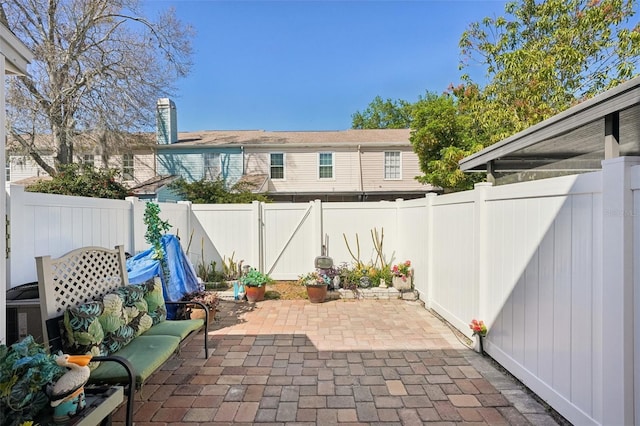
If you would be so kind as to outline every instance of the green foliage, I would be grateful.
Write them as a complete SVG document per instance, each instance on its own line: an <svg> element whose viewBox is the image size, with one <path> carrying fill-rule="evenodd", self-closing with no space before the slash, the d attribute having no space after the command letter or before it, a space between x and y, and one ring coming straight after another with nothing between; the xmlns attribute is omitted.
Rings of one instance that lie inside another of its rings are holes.
<svg viewBox="0 0 640 426"><path fill-rule="evenodd" d="M471 25L461 36L460 47L464 60L460 67L465 68L469 62L485 66L488 84L483 88L475 106L474 119L488 132L490 144L496 142L558 113L579 102L633 77L640 60L640 23L632 21L635 2L630 0L523 0L508 3L505 8L506 17L486 18ZM463 76L466 83L472 83L470 76Z"/></svg>
<svg viewBox="0 0 640 426"><path fill-rule="evenodd" d="M160 208L158 204L151 202L147 202L143 219L144 224L148 227L145 233L145 238L146 242L152 245L155 252L153 258L160 259L162 263L165 259L165 255L161 240L163 235L172 227L168 222L159 218ZM163 262L163 267L165 266Z"/></svg>
<svg viewBox="0 0 640 426"><path fill-rule="evenodd" d="M208 265L204 262L198 263L197 268L197 275L205 282L220 282L226 280L224 273L220 270L217 269L217 261L211 261Z"/></svg>
<svg viewBox="0 0 640 426"><path fill-rule="evenodd" d="M420 182L427 183L442 187L445 191L471 189L474 183L481 180L484 176L480 175L466 174L459 169L458 163L461 159L478 151L483 148L486 138L484 130L477 125L462 102L472 97L472 92L463 88L455 88L451 92L439 96L429 92L414 105L414 117L410 139L415 153L419 156L421 170L425 174L417 178Z"/></svg>
<svg viewBox="0 0 640 426"><path fill-rule="evenodd" d="M243 260L236 261L234 260L235 252L228 258L223 256L222 269L222 274L225 280L237 280L242 272L242 268Z"/></svg>
<svg viewBox="0 0 640 426"><path fill-rule="evenodd" d="M16 426L26 422L35 420L39 413L49 405L49 400L45 392L45 386L55 381L67 371L56 364L55 357L47 354L43 346L36 343L31 336L27 336L20 342L10 346L0 345L0 424L10 426Z"/></svg>
<svg viewBox="0 0 640 426"><path fill-rule="evenodd" d="M337 269L338 275L340 276L341 284L344 288L356 288L361 286L363 276L367 278L371 287L377 287L380 285L380 281L383 280L389 285L392 281L393 274L389 265L385 265L381 267L372 264L364 265L359 265L355 263L351 264L343 263Z"/></svg>
<svg viewBox="0 0 640 426"><path fill-rule="evenodd" d="M366 109L362 113L358 111L352 115L352 129L396 129L409 128L411 123L412 117L411 112L412 104L401 99L395 100L387 99L384 102L380 96L376 96Z"/></svg>
<svg viewBox="0 0 640 426"><path fill-rule="evenodd" d="M203 179L195 182L188 182L183 178L178 179L170 184L169 188L185 200L188 200L195 204L220 204L249 203L253 201L270 202L269 198L263 194L257 194L252 192L252 186L247 182L239 182L228 188L226 183L221 176L214 180L207 180Z"/></svg>
<svg viewBox="0 0 640 426"><path fill-rule="evenodd" d="M273 281L271 277L267 274L261 272L254 268L251 268L247 273L240 277L239 281L246 286L260 287L269 283Z"/></svg>
<svg viewBox="0 0 640 426"><path fill-rule="evenodd" d="M59 172L50 180L41 180L33 184L27 186L26 190L30 192L36 192L89 197L115 199L123 199L129 195L129 190L123 185L115 180L120 173L114 169L97 169L85 164L70 163L72 164L64 164L59 166Z"/></svg>

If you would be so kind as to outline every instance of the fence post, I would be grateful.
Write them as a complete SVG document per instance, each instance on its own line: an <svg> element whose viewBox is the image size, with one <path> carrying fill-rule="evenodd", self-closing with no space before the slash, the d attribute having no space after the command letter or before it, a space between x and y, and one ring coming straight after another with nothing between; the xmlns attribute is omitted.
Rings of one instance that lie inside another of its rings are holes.
<svg viewBox="0 0 640 426"><path fill-rule="evenodd" d="M131 210L130 219L130 229L131 229L128 246L129 246L129 252L133 255L137 253L137 247L144 247L144 223L143 219L144 215L144 203L141 203L138 197L131 196L124 199L130 203L130 212ZM143 233L139 233L141 229ZM141 234L143 238L139 238Z"/></svg>
<svg viewBox="0 0 640 426"><path fill-rule="evenodd" d="M602 393L603 397L602 424L635 424L634 413L634 341L633 326L634 322L633 285L633 195L630 184L631 167L640 164L640 157L619 157L602 161L603 251L603 282L606 286L602 300Z"/></svg>
<svg viewBox="0 0 640 426"><path fill-rule="evenodd" d="M265 204L259 201L252 201L252 214L253 218L251 222L251 228L252 226L251 234L255 241L251 246L254 247L252 255L252 259L257 259L258 263L257 269L262 272L265 272L265 262L264 255L265 251L264 246L264 227L262 211ZM249 261L250 266L252 261Z"/></svg>
<svg viewBox="0 0 640 426"><path fill-rule="evenodd" d="M326 255L328 247L324 247L325 243L323 225L323 220L322 201L317 199L309 203L312 204L313 226L313 233L314 237L313 246L320 250L315 253L315 256L322 255Z"/></svg>
<svg viewBox="0 0 640 426"><path fill-rule="evenodd" d="M191 221L192 217L192 201L178 201L177 204L180 205L185 205L186 209L186 216L185 221L187 226L185 231L184 242L181 242L181 244L188 258L190 258L189 250L192 242L192 225Z"/></svg>
<svg viewBox="0 0 640 426"><path fill-rule="evenodd" d="M488 193L493 185L491 182L483 182L474 184L474 193L475 197L474 204L474 232L477 234L473 236L476 246L474 264L474 276L476 280L473 291L474 291L475 310L479 318L488 323L487 326L490 327L495 318L496 313L492 313L488 312L489 301L488 276L488 262L487 260L490 255L490 238L488 228L488 215L486 201Z"/></svg>
<svg viewBox="0 0 640 426"><path fill-rule="evenodd" d="M433 203L437 197L437 193L426 193L426 200L425 213L427 221L425 249L426 257L425 266L426 264L426 300L420 295L425 303L425 307L429 309L432 308L431 301L433 300L433 296L432 292L434 287L433 270L434 263L433 259L434 241L434 232Z"/></svg>

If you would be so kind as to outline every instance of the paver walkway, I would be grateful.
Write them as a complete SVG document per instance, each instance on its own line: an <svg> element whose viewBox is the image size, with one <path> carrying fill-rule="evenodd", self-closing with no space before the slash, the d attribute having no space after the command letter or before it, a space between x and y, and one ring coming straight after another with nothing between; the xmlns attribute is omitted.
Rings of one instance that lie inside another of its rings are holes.
<svg viewBox="0 0 640 426"><path fill-rule="evenodd" d="M227 424L386 424L390 425L449 424L465 424L556 425L554 419L516 382L495 369L487 359L464 346L447 326L417 303L398 300L377 301L369 300L350 301L338 300L317 304L301 301L266 301L255 304L222 302L209 337L213 348L205 361L201 344L196 339L154 375L136 396L135 421L137 426L175 424L204 425ZM124 411L121 407L114 417L114 425L123 425Z"/></svg>

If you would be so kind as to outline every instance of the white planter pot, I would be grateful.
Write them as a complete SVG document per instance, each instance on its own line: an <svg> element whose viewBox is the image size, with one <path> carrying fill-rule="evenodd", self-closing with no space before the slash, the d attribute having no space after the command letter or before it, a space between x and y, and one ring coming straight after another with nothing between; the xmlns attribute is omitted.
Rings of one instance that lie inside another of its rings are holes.
<svg viewBox="0 0 640 426"><path fill-rule="evenodd" d="M408 277L404 279L400 277L394 276L392 280L392 284L394 288L398 289L400 291L407 290L411 290L412 286L412 277Z"/></svg>

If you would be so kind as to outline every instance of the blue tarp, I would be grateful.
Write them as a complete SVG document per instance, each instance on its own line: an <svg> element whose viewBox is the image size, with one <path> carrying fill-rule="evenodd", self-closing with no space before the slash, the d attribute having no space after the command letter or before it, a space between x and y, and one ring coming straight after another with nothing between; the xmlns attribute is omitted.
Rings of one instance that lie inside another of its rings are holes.
<svg viewBox="0 0 640 426"><path fill-rule="evenodd" d="M180 301L185 294L197 291L201 291L203 288L198 279L193 266L182 249L178 239L175 235L167 234L162 237L162 243L166 256L167 264L169 271L169 283L165 283L165 278L162 273L161 262L157 259L153 259L154 249L152 248L137 254L127 260L127 267L129 282L132 284L141 284L157 276L161 277L163 284L164 298L168 301ZM171 320L174 315L174 311L169 311L168 316Z"/></svg>

